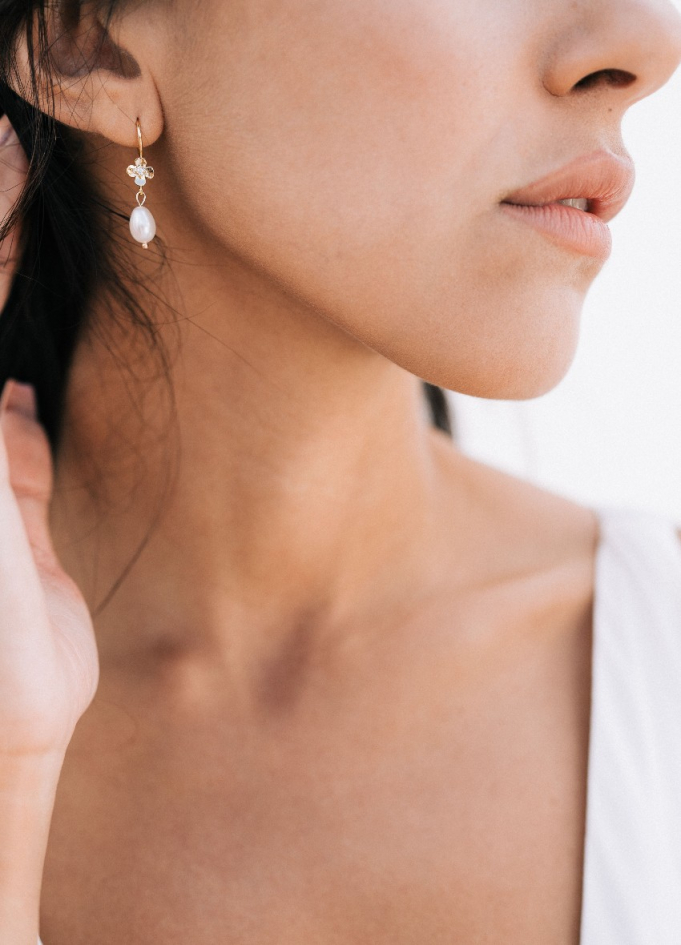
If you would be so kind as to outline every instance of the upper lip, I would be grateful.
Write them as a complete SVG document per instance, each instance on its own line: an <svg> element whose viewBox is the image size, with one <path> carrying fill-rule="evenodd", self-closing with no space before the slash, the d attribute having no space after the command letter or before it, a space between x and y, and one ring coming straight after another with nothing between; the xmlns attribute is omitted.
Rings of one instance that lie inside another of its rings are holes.
<svg viewBox="0 0 681 945"><path fill-rule="evenodd" d="M589 200L588 211L607 223L615 217L625 205L633 189L635 176L634 166L630 157L617 155L609 151L602 150L580 157L537 181L503 198L502 203L526 206L541 206L572 198Z"/></svg>

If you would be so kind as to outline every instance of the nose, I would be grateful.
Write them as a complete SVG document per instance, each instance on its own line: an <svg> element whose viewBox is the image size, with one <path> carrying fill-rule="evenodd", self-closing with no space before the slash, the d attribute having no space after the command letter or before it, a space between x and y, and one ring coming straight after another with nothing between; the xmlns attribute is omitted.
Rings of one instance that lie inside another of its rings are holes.
<svg viewBox="0 0 681 945"><path fill-rule="evenodd" d="M681 16L670 0L584 0L568 5L563 28L545 68L543 79L545 88L556 97L575 96L597 90L623 109L650 94L666 83L681 62Z"/></svg>

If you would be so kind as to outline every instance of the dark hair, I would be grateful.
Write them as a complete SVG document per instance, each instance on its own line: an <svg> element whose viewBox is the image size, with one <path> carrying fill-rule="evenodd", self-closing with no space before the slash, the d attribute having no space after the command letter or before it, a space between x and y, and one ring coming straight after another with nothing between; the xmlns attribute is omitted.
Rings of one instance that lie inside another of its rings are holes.
<svg viewBox="0 0 681 945"><path fill-rule="evenodd" d="M7 114L30 161L27 184L15 208L0 229L1 242L21 220L21 240L18 268L0 322L0 387L10 377L35 385L40 416L54 450L58 445L65 393L71 361L94 288L103 286L133 323L151 329L151 321L119 275L121 251L116 242L116 211L102 204L84 167L82 147L76 134L37 108L39 84L51 73L47 10L50 0L0 0L0 116ZM439 388L425 383L425 392L435 426L450 434L452 430L445 395ZM15 56L16 40L24 33L31 63L30 87L21 89L21 97L11 89L19 87ZM82 0L62 0L65 23L77 21ZM99 0L109 19L119 0Z"/></svg>

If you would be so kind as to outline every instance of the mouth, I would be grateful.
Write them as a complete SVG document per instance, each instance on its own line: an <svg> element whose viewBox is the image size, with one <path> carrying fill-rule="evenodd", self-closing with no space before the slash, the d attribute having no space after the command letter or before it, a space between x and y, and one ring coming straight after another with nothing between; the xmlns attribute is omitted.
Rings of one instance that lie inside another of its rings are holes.
<svg viewBox="0 0 681 945"><path fill-rule="evenodd" d="M589 212L590 202L589 198L565 198L556 202L561 205L572 207L583 212Z"/></svg>
<svg viewBox="0 0 681 945"><path fill-rule="evenodd" d="M624 207L632 191L634 183L634 166L630 158L618 156L609 151L599 151L580 158L526 187L507 195L501 202L502 209L508 214L528 224L566 250L604 260L610 255L612 240L608 224Z"/></svg>

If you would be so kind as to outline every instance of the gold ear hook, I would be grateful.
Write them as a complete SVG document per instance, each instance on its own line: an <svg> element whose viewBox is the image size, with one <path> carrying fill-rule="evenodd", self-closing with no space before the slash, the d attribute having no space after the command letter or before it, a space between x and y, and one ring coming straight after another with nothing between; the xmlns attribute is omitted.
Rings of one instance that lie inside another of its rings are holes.
<svg viewBox="0 0 681 945"><path fill-rule="evenodd" d="M139 154L140 158L143 159L143 144L141 126L139 118L136 119L138 140Z"/></svg>

